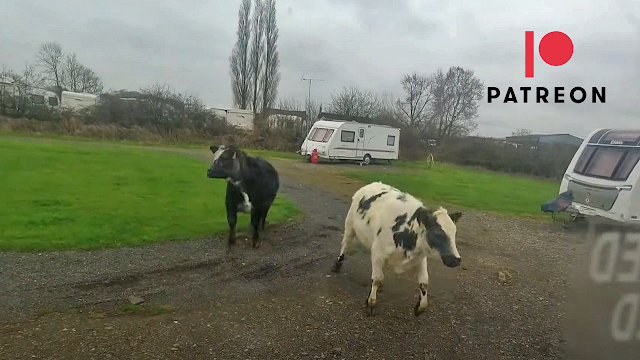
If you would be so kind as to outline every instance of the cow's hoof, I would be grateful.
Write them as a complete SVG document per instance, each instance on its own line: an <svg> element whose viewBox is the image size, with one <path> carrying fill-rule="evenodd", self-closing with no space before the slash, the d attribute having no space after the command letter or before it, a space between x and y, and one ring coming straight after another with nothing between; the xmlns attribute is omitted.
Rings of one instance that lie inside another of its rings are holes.
<svg viewBox="0 0 640 360"><path fill-rule="evenodd" d="M426 307L421 309L420 306L420 302L417 302L414 308L414 314L417 318L418 317L426 310Z"/></svg>
<svg viewBox="0 0 640 360"><path fill-rule="evenodd" d="M367 308L366 312L368 316L372 317L376 315L376 313L377 313L375 304L373 305L368 305Z"/></svg>
<svg viewBox="0 0 640 360"><path fill-rule="evenodd" d="M375 303L371 304L369 299L367 299L366 304L366 314L369 316L375 316L377 312Z"/></svg>
<svg viewBox="0 0 640 360"><path fill-rule="evenodd" d="M255 241L252 245L253 250L254 249L258 249L260 247L260 243L256 242Z"/></svg>

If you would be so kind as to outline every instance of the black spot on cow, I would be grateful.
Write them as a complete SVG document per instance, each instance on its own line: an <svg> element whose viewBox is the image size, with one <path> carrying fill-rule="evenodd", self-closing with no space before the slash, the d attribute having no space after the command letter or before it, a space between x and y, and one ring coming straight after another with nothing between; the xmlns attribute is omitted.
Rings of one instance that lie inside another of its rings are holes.
<svg viewBox="0 0 640 360"><path fill-rule="evenodd" d="M380 235L381 231L382 233L382 228L380 228L377 233L377 235Z"/></svg>
<svg viewBox="0 0 640 360"><path fill-rule="evenodd" d="M370 209L372 203L380 197L387 193L387 191L384 191L371 197L367 199L364 195L360 201L358 207L358 212L363 215L361 219L364 219L366 212L366 211Z"/></svg>
<svg viewBox="0 0 640 360"><path fill-rule="evenodd" d="M408 215L407 213L404 214L396 217L395 222L395 223L392 228L392 230L394 233L399 231L401 226L406 222Z"/></svg>
<svg viewBox="0 0 640 360"><path fill-rule="evenodd" d="M428 228L427 233L427 241L430 247L436 250L441 253L448 253L450 239L448 237L441 227L436 223L436 225Z"/></svg>
<svg viewBox="0 0 640 360"><path fill-rule="evenodd" d="M404 193L400 193L402 194L398 195L397 200L404 202L408 201L407 200L406 194Z"/></svg>
<svg viewBox="0 0 640 360"><path fill-rule="evenodd" d="M371 224L370 223L370 219L367 219L367 225Z"/></svg>
<svg viewBox="0 0 640 360"><path fill-rule="evenodd" d="M428 227L429 219L432 218L432 212L429 210L423 207L419 207L414 213L409 220L408 223L410 223L415 220L417 220L419 224Z"/></svg>
<svg viewBox="0 0 640 360"><path fill-rule="evenodd" d="M393 237L396 247L401 247L406 250L411 250L415 249L417 240L417 234L409 229L402 230L404 231L394 233Z"/></svg>

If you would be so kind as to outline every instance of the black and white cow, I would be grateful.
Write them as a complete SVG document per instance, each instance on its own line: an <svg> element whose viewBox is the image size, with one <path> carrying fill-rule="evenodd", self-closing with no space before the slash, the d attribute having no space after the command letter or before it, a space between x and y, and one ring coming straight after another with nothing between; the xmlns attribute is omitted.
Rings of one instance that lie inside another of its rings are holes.
<svg viewBox="0 0 640 360"><path fill-rule="evenodd" d="M345 221L345 229L341 245L340 254L335 263L333 270L338 273L342 265L346 252L352 253L358 244L371 252L372 274L372 282L371 291L367 300L367 306L370 312L374 313L377 291L382 285L384 277L383 270L393 270L396 274L405 273L417 275L419 287L419 300L414 309L414 315L418 316L427 309L428 274L427 269L427 254L436 250L446 267L458 267L462 262L455 243L456 223L463 214L459 212L448 214L447 210L441 207L435 211L425 208L422 203L411 195L380 182L374 182L359 189L352 197L352 202Z"/></svg>
<svg viewBox="0 0 640 360"><path fill-rule="evenodd" d="M229 246L235 244L235 232L238 212L251 213L251 224L253 231L252 244L254 248L258 246L259 235L260 229L264 230L267 215L279 189L279 175L273 166L262 158L256 157L250 157L233 145L209 146L214 155L213 163L206 174L210 178L226 179L227 183L225 204L230 231L228 240Z"/></svg>

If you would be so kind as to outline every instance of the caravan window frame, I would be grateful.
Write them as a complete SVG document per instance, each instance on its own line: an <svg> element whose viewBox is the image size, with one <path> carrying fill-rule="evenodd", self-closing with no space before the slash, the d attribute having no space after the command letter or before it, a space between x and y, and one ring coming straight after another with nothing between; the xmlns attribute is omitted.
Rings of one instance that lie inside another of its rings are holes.
<svg viewBox="0 0 640 360"><path fill-rule="evenodd" d="M345 130L341 130L341 142L350 143L354 143L355 141L356 133L355 131ZM351 140L346 140L345 138L345 134L347 134L351 136Z"/></svg>
<svg viewBox="0 0 640 360"><path fill-rule="evenodd" d="M33 104L38 105L44 105L45 103L45 95L31 94L31 100Z"/></svg>
<svg viewBox="0 0 640 360"><path fill-rule="evenodd" d="M326 128L318 127L313 129L313 130L310 134L307 139L310 141L319 142L324 142L324 143L328 142L331 138L335 130L330 128ZM316 135L317 133L318 135L318 130L323 130L322 137L321 139L315 139Z"/></svg>
<svg viewBox="0 0 640 360"><path fill-rule="evenodd" d="M387 140L387 146L394 146L395 144L395 136L393 135L388 135ZM390 144L390 140L392 140L391 142Z"/></svg>
<svg viewBox="0 0 640 360"><path fill-rule="evenodd" d="M588 145L583 151L574 168L574 173L584 176L589 177L615 181L626 181L637 165L640 160L640 148L609 146L597 145ZM597 164L593 163L602 156L604 152L622 152L612 169L608 171L609 175L597 174L593 166Z"/></svg>

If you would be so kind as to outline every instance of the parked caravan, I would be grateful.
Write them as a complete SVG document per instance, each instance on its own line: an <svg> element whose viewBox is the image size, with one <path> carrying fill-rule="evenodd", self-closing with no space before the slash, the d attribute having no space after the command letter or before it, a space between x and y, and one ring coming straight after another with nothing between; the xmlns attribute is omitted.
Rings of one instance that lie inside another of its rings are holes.
<svg viewBox="0 0 640 360"><path fill-rule="evenodd" d="M254 128L253 127L254 114L252 110L232 109L227 109L226 112L226 123L235 127L246 130L250 130Z"/></svg>
<svg viewBox="0 0 640 360"><path fill-rule="evenodd" d="M15 96L15 82L12 78L8 77L0 76L0 99L4 99L6 97L11 97Z"/></svg>
<svg viewBox="0 0 640 360"><path fill-rule="evenodd" d="M56 93L48 90L42 89L34 88L30 90L29 95L31 99L31 103L34 105L44 105L56 108L59 106L58 97Z"/></svg>
<svg viewBox="0 0 640 360"><path fill-rule="evenodd" d="M389 161L398 159L399 151L399 145L400 129L384 125L369 124L352 121L326 120L320 120L315 122L301 146L299 153L304 156L310 156L313 149L317 149L319 157L331 160L361 160L366 164L376 159Z"/></svg>
<svg viewBox="0 0 640 360"><path fill-rule="evenodd" d="M560 193L571 191L573 195L573 202L567 210L585 216L597 216L625 223L640 223L640 167L638 163L640 156L640 130L599 129L592 132L583 142L575 154L566 171L560 186Z"/></svg>
<svg viewBox="0 0 640 360"><path fill-rule="evenodd" d="M96 105L98 96L96 95L85 93L79 93L67 91L63 91L61 95L61 107L76 110L78 110L89 106Z"/></svg>

